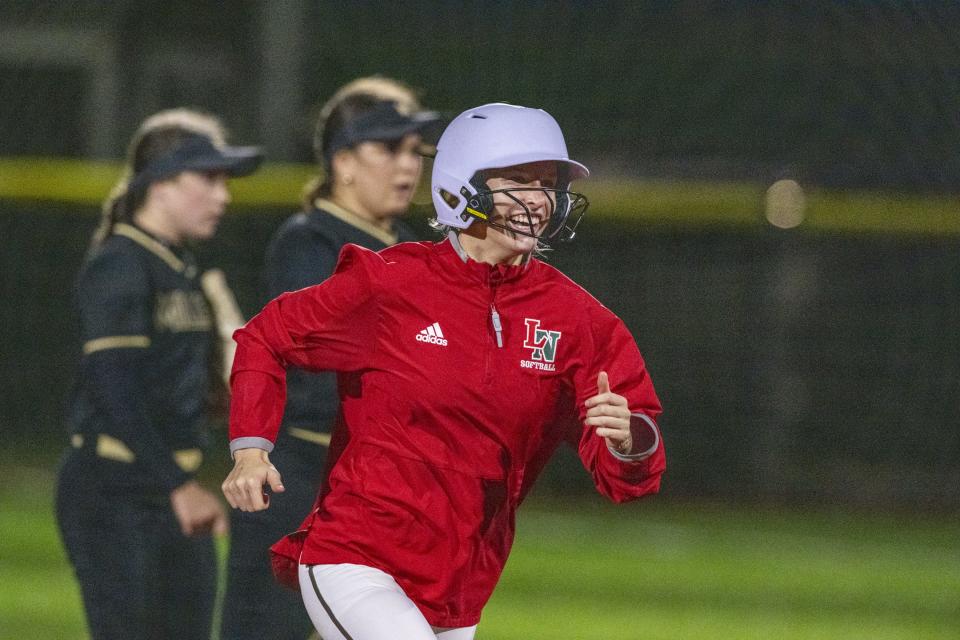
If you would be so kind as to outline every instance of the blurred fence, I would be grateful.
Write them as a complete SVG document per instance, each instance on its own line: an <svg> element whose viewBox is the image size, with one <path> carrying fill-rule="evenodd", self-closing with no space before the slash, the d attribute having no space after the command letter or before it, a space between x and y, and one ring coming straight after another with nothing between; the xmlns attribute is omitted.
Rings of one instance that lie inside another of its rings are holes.
<svg viewBox="0 0 960 640"><path fill-rule="evenodd" d="M453 111L494 100L547 108L561 123L576 154L627 174L771 179L788 172L806 183L845 187L960 190L960 4L953 2L814 2L575 0L406 0L402 3L287 0L225 0L214 4L164 0L12 0L0 4L0 103L0 154L90 155L115 158L140 120L161 107L195 105L221 114L240 140L266 144L272 160L311 161L310 129L319 104L344 83L362 74L379 73L399 78L422 90L428 106Z"/></svg>
<svg viewBox="0 0 960 640"><path fill-rule="evenodd" d="M753 227L680 228L663 225L629 226L600 218L588 219L576 243L553 252L549 258L625 319L637 338L666 409L662 421L670 463L664 490L672 494L730 499L782 499L920 508L956 506L960 497L960 272L960 239L879 235L830 236ZM71 284L95 222L95 210L72 207L5 203L0 206L0 234L4 239L0 277L4 303L0 309L1 384L0 426L9 445L35 450L55 450L63 444L62 406L77 358L78 341L70 303ZM219 238L200 250L205 263L224 267L246 313L257 311L260 263L267 240L287 210L236 213L225 218ZM555 490L585 487L583 475L569 456L562 456L546 481ZM425 234L425 211L413 219Z"/></svg>

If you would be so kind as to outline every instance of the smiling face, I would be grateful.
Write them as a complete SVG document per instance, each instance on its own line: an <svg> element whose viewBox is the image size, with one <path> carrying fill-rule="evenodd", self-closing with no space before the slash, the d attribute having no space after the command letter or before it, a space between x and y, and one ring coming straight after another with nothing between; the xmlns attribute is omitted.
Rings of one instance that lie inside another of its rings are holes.
<svg viewBox="0 0 960 640"><path fill-rule="evenodd" d="M408 209L420 177L422 161L419 151L423 142L418 134L410 134L399 140L387 142L375 141L361 142L354 147L337 152L334 160L337 179L333 192L333 197L355 213L367 219L378 221L401 215Z"/></svg>
<svg viewBox="0 0 960 640"><path fill-rule="evenodd" d="M489 190L494 192L493 197L494 209L490 220L501 227L491 226L486 234L486 241L499 253L510 255L511 259L531 253L536 249L538 236L545 230L556 205L556 194L551 191L544 191L539 188L555 189L557 180L557 167L555 161L543 161L483 171L485 182Z"/></svg>

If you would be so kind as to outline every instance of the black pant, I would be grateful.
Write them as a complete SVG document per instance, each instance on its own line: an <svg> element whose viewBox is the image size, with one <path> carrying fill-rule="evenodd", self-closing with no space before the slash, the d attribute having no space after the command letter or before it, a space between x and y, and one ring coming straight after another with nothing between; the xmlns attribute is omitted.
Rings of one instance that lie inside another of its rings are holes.
<svg viewBox="0 0 960 640"><path fill-rule="evenodd" d="M273 579L269 558L269 547L286 534L296 530L311 509L317 494L327 449L323 446L298 440L284 434L270 458L281 474L286 491L271 496L270 507L264 511L249 513L234 510L231 515L231 539L226 590L221 627L221 640L261 640L266 637L275 640L304 640L313 632L313 626L307 614L299 593L282 587Z"/></svg>
<svg viewBox="0 0 960 640"><path fill-rule="evenodd" d="M119 463L103 460L86 451L73 450L68 453L61 467L56 495L56 514L64 544L80 585L90 633L93 640L132 639L209 639L216 588L216 558L211 536L187 537L182 534L170 506L168 496L124 489L111 483Z"/></svg>

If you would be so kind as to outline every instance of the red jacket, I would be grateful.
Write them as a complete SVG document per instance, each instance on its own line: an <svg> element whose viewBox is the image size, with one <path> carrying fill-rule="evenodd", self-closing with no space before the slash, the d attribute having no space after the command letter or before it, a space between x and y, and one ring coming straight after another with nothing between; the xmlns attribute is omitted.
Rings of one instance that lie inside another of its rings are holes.
<svg viewBox="0 0 960 640"><path fill-rule="evenodd" d="M433 626L458 627L476 624L506 562L513 537L516 508L561 440L573 443L599 491L619 503L657 491L665 463L662 444L642 462L617 460L591 428L582 426L585 400L597 393L598 371L607 370L613 391L627 398L631 411L654 420L662 410L634 340L618 317L554 268L534 258L524 266L496 267L462 258L449 240L439 243L405 243L374 253L349 244L343 248L335 274L322 284L279 296L235 335L238 346L232 377L231 438L259 437L274 441L283 411L286 367L338 371L343 414L331 447L327 486L300 560L305 564L355 563L379 568L393 576Z"/></svg>

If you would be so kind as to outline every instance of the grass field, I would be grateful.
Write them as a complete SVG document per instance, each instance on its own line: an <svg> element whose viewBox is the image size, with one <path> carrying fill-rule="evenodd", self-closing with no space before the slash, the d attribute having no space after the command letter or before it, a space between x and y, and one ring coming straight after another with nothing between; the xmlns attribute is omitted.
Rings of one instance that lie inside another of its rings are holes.
<svg viewBox="0 0 960 640"><path fill-rule="evenodd" d="M960 638L960 522L955 518L897 518L831 513L778 512L680 505L663 496L642 503L616 507L598 499L565 504L539 498L520 510L518 538L508 568L480 626L477 640L595 639L599 640L734 639L866 639L870 640ZM0 493L0 640L85 638L78 593L62 551L51 515L52 472L46 469L5 465L6 479Z"/></svg>

